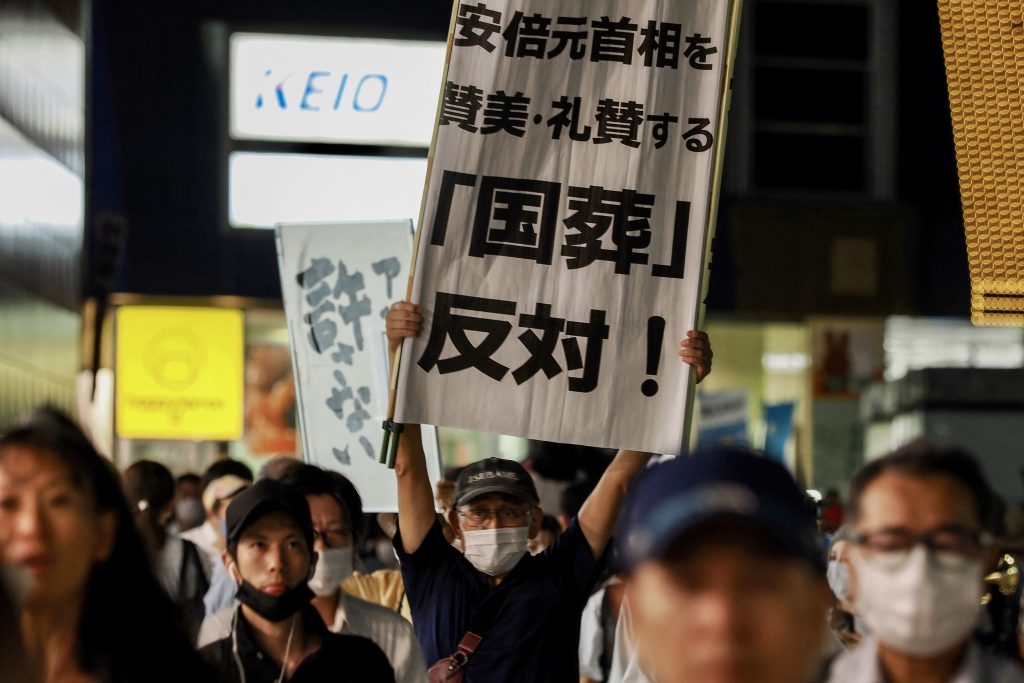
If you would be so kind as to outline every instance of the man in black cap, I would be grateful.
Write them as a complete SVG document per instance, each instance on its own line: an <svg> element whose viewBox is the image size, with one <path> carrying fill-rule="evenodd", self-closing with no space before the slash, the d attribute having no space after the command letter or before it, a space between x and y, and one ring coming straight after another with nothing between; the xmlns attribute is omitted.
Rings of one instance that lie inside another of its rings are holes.
<svg viewBox="0 0 1024 683"><path fill-rule="evenodd" d="M660 683L807 683L823 673L823 652L829 594L814 515L789 473L779 464L741 449L720 447L653 466L635 481L615 534L617 569L626 576L626 599L631 623L631 636L644 674Z"/></svg>
<svg viewBox="0 0 1024 683"><path fill-rule="evenodd" d="M313 529L309 508L304 497L277 481L261 480L234 497L227 510L227 547L223 560L232 579L238 584L237 599L241 603L234 613L230 635L203 648L199 651L220 670L225 680L249 683L343 681L364 683L394 682L393 672L383 652L368 639L330 633L310 602L313 595L307 584L312 575L316 559L313 549Z"/></svg>
<svg viewBox="0 0 1024 683"><path fill-rule="evenodd" d="M527 553L527 540L538 533L543 516L532 479L518 462L491 457L463 469L456 481L454 507L448 518L465 552L461 554L446 541L434 511L434 502L418 425L409 424L401 436L396 463L399 511L398 528L394 541L412 611L414 626L428 664L463 670L466 683L501 683L575 681L579 678L577 653L581 613L595 584L621 501L629 482L647 464L649 453L620 451L565 532L550 547L534 557ZM391 355L404 337L418 335L423 320L414 304L395 303L386 319ZM711 354L706 335L694 331L682 345L681 359L695 366L698 381L710 371Z"/></svg>

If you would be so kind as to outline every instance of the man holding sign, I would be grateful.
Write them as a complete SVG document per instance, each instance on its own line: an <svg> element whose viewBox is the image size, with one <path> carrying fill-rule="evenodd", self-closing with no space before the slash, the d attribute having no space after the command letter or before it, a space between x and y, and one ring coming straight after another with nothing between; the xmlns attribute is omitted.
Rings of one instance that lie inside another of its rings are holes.
<svg viewBox="0 0 1024 683"><path fill-rule="evenodd" d="M535 557L526 553L527 540L538 533L542 516L533 482L518 462L491 457L466 468L456 482L455 505L448 518L465 551L463 555L446 542L434 511L434 501L418 425L406 424L399 445L396 464L400 529L394 540L411 605L415 629L428 662L437 662L432 681L446 672L464 670L468 681L529 681L533 682L578 680L577 647L581 612L599 574L600 564L629 482L645 465L650 454L621 450L575 518L554 545ZM418 335L423 319L414 304L396 303L387 316L388 339L392 356L403 338ZM710 372L712 352L706 334L692 330L680 345L680 358L695 369L697 382Z"/></svg>

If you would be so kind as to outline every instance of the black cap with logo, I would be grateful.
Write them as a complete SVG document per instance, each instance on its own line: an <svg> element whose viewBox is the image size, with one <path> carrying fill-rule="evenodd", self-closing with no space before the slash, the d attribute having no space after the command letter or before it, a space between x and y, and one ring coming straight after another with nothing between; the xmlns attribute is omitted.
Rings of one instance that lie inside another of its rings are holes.
<svg viewBox="0 0 1024 683"><path fill-rule="evenodd" d="M455 506L459 507L481 496L491 494L505 494L536 505L540 501L531 476L519 462L502 458L490 457L467 466L459 474L455 489Z"/></svg>

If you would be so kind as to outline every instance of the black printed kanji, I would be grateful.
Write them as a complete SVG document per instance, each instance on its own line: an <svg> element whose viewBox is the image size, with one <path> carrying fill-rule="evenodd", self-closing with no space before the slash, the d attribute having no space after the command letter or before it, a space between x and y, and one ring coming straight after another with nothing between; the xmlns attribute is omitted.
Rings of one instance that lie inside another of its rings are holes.
<svg viewBox="0 0 1024 683"><path fill-rule="evenodd" d="M451 123L457 123L459 127L470 132L476 132L477 128L476 123L478 113L483 106L483 91L473 86L464 86L448 81L446 83L439 120L439 125L447 125Z"/></svg>
<svg viewBox="0 0 1024 683"><path fill-rule="evenodd" d="M552 106L559 112L547 120L547 125L552 128L552 139L559 140L564 130L568 130L569 138L574 141L587 142L591 137L591 127L587 125L580 129L581 105L581 97L570 98L563 95L559 100L553 101Z"/></svg>
<svg viewBox="0 0 1024 683"><path fill-rule="evenodd" d="M510 369L490 357L501 347L513 326L507 321L453 313L453 309L508 316L514 316L516 308L516 302L450 294L438 291L435 298L434 312L429 340L417 364L427 373L436 367L443 374L474 368L496 381L500 381ZM444 359L440 358L449 338L458 353L454 356ZM476 345L468 338L467 331L483 332L485 336Z"/></svg>
<svg viewBox="0 0 1024 683"><path fill-rule="evenodd" d="M623 144L635 148L640 146L639 135L639 128L644 120L644 105L634 101L620 102L610 99L604 99L599 101L596 117L598 124L598 130L593 140L594 144L603 144L618 140Z"/></svg>
<svg viewBox="0 0 1024 683"><path fill-rule="evenodd" d="M465 47L479 46L491 53L497 47L490 40L493 36L501 31L501 12L488 9L484 3L473 6L465 5L460 5L457 20L458 34L454 41L454 46Z"/></svg>
<svg viewBox="0 0 1024 683"><path fill-rule="evenodd" d="M566 265L570 269L583 268L598 260L615 262L615 274L629 274L633 264L647 264L649 255L642 251L649 246L651 239L650 219L655 199L654 195L640 194L633 190L610 191L600 187L592 186L588 188L570 186L568 208L576 212L562 221L568 229L561 252L567 259ZM605 248L601 240L610 228L614 249Z"/></svg>
<svg viewBox="0 0 1024 683"><path fill-rule="evenodd" d="M364 347L364 341L361 323L361 318L372 315L371 303L365 295L360 298L359 293L365 289L364 279L362 273L358 271L350 275L345 264L339 260L339 268L338 277L333 292L334 299L340 299L344 295L347 299L348 303L343 306L339 300L338 311L344 323L352 326L357 348L362 351Z"/></svg>
<svg viewBox="0 0 1024 683"><path fill-rule="evenodd" d="M442 180L437 202L437 207L431 231L431 246L444 246L447 234L447 230L452 206L457 188L475 188L478 176L446 170L442 173ZM464 195L469 195L469 190L463 189Z"/></svg>
<svg viewBox="0 0 1024 683"><path fill-rule="evenodd" d="M309 342L316 353L320 354L333 345L338 333L337 324L329 317L323 317L328 313L336 312L336 307L331 302L323 302L320 306L303 316L303 320L311 327L308 337Z"/></svg>
<svg viewBox="0 0 1024 683"><path fill-rule="evenodd" d="M393 281L397 278L401 271L401 263L397 257L389 257L373 263L372 268L375 274L382 275L386 278L386 289L388 300L393 299Z"/></svg>
<svg viewBox="0 0 1024 683"><path fill-rule="evenodd" d="M474 257L493 255L526 259L547 265L552 264L555 234L557 230L557 212L561 191L560 183L486 176L482 178L468 254Z"/></svg>
<svg viewBox="0 0 1024 683"><path fill-rule="evenodd" d="M682 136L686 143L686 148L691 151L696 152L703 152L709 150L713 145L714 139L713 134L706 128L711 124L711 120L706 118L689 118L687 123L694 126L686 131Z"/></svg>
<svg viewBox="0 0 1024 683"><path fill-rule="evenodd" d="M506 41L505 56L510 57L530 57L543 59L547 49L547 44L550 33L551 19L543 16L538 13L527 17L520 11L516 11L502 35Z"/></svg>
<svg viewBox="0 0 1024 683"><path fill-rule="evenodd" d="M602 310L591 310L588 322L569 321L566 325L566 333L569 337L562 340L563 353L565 354L567 370L571 371L582 370L582 375L576 377L570 376L568 380L569 391L584 393L592 391L597 387L599 381L603 342L609 335L609 326L605 324L606 313ZM586 354L581 354L578 338L586 340Z"/></svg>
<svg viewBox="0 0 1024 683"><path fill-rule="evenodd" d="M638 49L638 53L644 56L644 64L648 67L655 66L676 69L679 63L682 32L682 26L679 24L664 22L659 25L654 21L649 21L646 28L640 30L644 39Z"/></svg>
<svg viewBox="0 0 1024 683"><path fill-rule="evenodd" d="M517 384L522 384L541 370L550 379L561 373L562 369L553 356L561 334L565 327L565 319L552 317L550 304L537 303L533 314L520 314L518 325L527 330L517 337L530 353L530 358L512 373ZM543 333L539 337L534 330L539 330Z"/></svg>
<svg viewBox="0 0 1024 683"><path fill-rule="evenodd" d="M687 201L677 201L673 230L673 238L670 255L670 264L654 264L652 268L652 275L656 277L662 277L680 279L684 278L686 249L688 235L690 208L691 204Z"/></svg>
<svg viewBox="0 0 1024 683"><path fill-rule="evenodd" d="M670 125L679 122L679 117L667 113L655 115L648 115L646 120L654 124L651 128L651 133L652 137L655 142L655 148L660 149L666 144L670 137Z"/></svg>
<svg viewBox="0 0 1024 683"><path fill-rule="evenodd" d="M691 36L687 36L685 40L687 47L683 54L689 61L690 66L695 69L702 70L712 70L713 66L707 61L710 55L717 53L717 47L707 47L711 42L711 38L702 36L699 32Z"/></svg>
<svg viewBox="0 0 1024 683"><path fill-rule="evenodd" d="M614 22L609 17L605 16L592 22L592 28L590 61L594 62L609 61L619 62L627 65L631 64L636 33L638 26L630 21L630 17L623 17Z"/></svg>
<svg viewBox="0 0 1024 683"><path fill-rule="evenodd" d="M529 112L530 97L525 97L521 91L511 95L500 89L494 94L488 95L486 108L483 113L484 123L480 130L481 134L491 134L503 131L518 137L524 136Z"/></svg>
<svg viewBox="0 0 1024 683"><path fill-rule="evenodd" d="M553 28L551 38L558 41L547 55L549 59L558 56L568 48L568 54L571 60L579 60L584 58L586 54L586 42L588 35L586 17L559 17L556 24L567 28Z"/></svg>

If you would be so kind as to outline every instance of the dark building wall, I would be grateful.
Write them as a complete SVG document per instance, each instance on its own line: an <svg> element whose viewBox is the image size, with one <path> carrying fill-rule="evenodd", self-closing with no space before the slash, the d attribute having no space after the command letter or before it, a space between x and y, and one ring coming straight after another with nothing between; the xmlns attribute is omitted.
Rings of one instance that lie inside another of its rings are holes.
<svg viewBox="0 0 1024 683"><path fill-rule="evenodd" d="M782 191L729 180L764 168L739 125L731 137L713 266L709 304L713 311L790 318L814 313L966 315L969 287L937 16L934 5L906 0L894 4L884 29L870 39L884 42L891 96L882 101L866 99L865 120L893 124L888 149L862 176L864 192L829 193L818 187L802 187L800 178L853 177L848 160L826 156L812 174L796 162L802 155L777 154L769 178L792 176L794 185ZM98 88L104 95L94 108L100 129L106 124L112 132L96 152L116 161L116 171L97 176L93 191L96 210L111 208L127 216L129 230L116 290L144 294L199 295L228 294L272 299L280 296L272 234L258 231L233 231L226 226L222 75L226 27L282 32L407 36L443 40L452 6L447 1L350 3L303 0L289 2L187 1L161 5L120 0L103 0L95 4ZM877 256L877 286L872 296L814 296L828 290L831 274L820 262L835 250L835 239L869 241ZM758 37L756 20L744 25L747 49L818 34L807 45L829 47L816 18L807 14L807 26L790 26L791 36ZM772 12L781 7L786 16L800 18L807 3L782 0L748 0L746 14L767 25ZM762 89L735 96L731 125L740 123L736 112L757 102L771 112ZM763 298L757 294L790 288L808 295ZM874 176L891 178L887 192L872 192ZM776 241L768 231L779 225L789 226ZM890 4L863 0L864 7L876 7L862 16ZM845 26L836 23L826 30L841 33ZM758 262L748 263L746 254L756 254Z"/></svg>
<svg viewBox="0 0 1024 683"><path fill-rule="evenodd" d="M227 28L334 35L380 35L445 40L452 5L445 1L344 3L305 0L290 2L211 2L139 3L126 0L106 0L97 4L96 21L102 29L102 51L109 82L110 122L116 128L119 172L105 181L120 183L119 193L97 186L96 191L123 198L121 209L128 220L128 235L116 290L133 293L196 296L223 294L274 299L280 296L273 237L269 231L232 231L227 225L223 196L226 171L222 148L225 117L221 79Z"/></svg>

